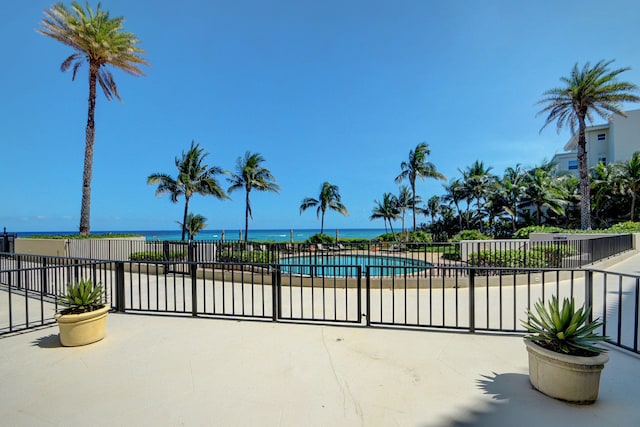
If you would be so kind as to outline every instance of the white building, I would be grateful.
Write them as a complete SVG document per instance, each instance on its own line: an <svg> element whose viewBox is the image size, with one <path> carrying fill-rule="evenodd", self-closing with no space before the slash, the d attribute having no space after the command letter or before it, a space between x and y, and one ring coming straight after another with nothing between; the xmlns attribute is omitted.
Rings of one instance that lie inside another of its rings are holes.
<svg viewBox="0 0 640 427"><path fill-rule="evenodd" d="M640 151L640 110L626 111L627 117L614 115L604 124L587 127L585 133L588 168L591 168L601 161L606 164L618 162L624 162L630 159L634 152ZM576 133L564 146L565 152L555 154L551 161L558 164L558 172L570 172L577 176L578 172L577 149L578 134Z"/></svg>

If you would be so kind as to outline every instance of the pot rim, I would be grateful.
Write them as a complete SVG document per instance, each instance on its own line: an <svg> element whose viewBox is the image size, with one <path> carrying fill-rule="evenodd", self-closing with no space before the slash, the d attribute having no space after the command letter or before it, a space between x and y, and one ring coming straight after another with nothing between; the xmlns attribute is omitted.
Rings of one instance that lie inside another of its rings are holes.
<svg viewBox="0 0 640 427"><path fill-rule="evenodd" d="M602 353L592 356L579 356L556 352L545 348L525 337L524 342L527 347L527 351L537 353L544 357L578 365L603 365L609 361L609 357L606 353Z"/></svg>

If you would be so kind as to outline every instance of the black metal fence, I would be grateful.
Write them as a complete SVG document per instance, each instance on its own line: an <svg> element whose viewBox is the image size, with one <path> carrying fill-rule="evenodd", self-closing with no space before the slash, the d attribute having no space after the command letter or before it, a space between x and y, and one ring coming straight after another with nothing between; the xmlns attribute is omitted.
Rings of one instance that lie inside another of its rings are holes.
<svg viewBox="0 0 640 427"><path fill-rule="evenodd" d="M55 296L63 293L67 283L87 278L104 285L109 303L114 309L124 312L166 313L192 316L250 318L277 321L336 322L373 326L459 329L468 331L525 332L520 322L526 310L540 299L572 297L579 303L592 307L593 315L604 320L603 331L613 344L638 353L639 328L640 276L621 274L598 270L582 270L566 268L542 269L454 266L434 266L416 275L412 267L388 265L384 268L354 265L329 265L331 275L322 274L315 264L302 265L316 274L299 273L300 264L209 262L98 261L63 258L13 255L4 254L0 259L0 335L51 323L58 308Z"/></svg>

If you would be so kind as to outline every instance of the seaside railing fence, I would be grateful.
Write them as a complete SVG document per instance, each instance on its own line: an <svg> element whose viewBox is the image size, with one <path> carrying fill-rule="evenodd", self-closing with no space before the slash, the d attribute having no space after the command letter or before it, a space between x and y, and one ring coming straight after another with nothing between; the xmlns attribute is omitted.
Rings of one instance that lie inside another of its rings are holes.
<svg viewBox="0 0 640 427"><path fill-rule="evenodd" d="M385 266L386 275L380 275L377 267L347 266L344 276L309 275L296 273L299 264L215 262L202 263L182 261L176 270L175 263L144 261L102 261L3 254L0 258L0 335L53 323L58 304L55 297L64 293L66 284L84 278L104 285L108 304L118 311L210 317L250 318L268 320L358 324L364 326L459 329L468 331L525 332L520 322L538 299L547 300L553 295L574 298L577 303L592 307L592 314L605 322L601 332L609 336L611 344L638 353L640 277L591 269L554 268L546 269L453 266L429 268L426 274L414 275L410 267ZM346 266L332 265L323 268L342 268Z"/></svg>

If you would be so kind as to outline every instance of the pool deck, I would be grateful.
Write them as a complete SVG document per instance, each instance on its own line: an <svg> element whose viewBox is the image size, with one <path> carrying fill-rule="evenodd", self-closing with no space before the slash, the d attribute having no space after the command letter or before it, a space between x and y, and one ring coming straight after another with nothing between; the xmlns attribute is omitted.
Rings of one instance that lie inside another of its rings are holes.
<svg viewBox="0 0 640 427"><path fill-rule="evenodd" d="M82 348L60 348L56 325L0 338L0 418L6 426L127 425L192 426L537 426L541 425L622 426L640 425L640 380L640 356L611 347L601 383L599 400L592 406L577 406L553 400L532 389L528 380L527 354L520 335L336 326L124 314L110 314L108 335L103 341ZM611 271L639 274L640 254L610 267Z"/></svg>

